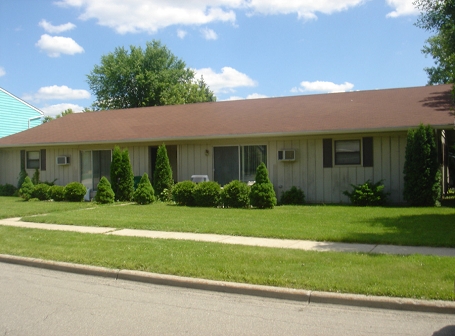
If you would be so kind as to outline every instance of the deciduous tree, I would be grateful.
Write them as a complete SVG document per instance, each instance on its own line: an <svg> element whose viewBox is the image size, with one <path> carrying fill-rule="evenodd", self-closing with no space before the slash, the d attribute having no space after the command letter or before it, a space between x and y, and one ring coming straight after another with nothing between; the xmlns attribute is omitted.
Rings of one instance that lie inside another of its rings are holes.
<svg viewBox="0 0 455 336"><path fill-rule="evenodd" d="M140 47L130 46L129 51L123 47L116 48L114 52L102 56L100 65L96 65L87 77L90 88L97 100L92 106L96 109L115 109L190 103L212 101L217 100L202 78L196 81L194 71L186 67L185 62L178 58L165 46L155 40L146 44L145 50Z"/></svg>
<svg viewBox="0 0 455 336"><path fill-rule="evenodd" d="M431 55L435 62L435 66L431 67L425 69L429 77L428 84L434 84L455 83L455 0L417 0L413 3L421 12L420 16L416 24L419 27L426 30L435 32L436 34L428 39L422 51L426 55Z"/></svg>

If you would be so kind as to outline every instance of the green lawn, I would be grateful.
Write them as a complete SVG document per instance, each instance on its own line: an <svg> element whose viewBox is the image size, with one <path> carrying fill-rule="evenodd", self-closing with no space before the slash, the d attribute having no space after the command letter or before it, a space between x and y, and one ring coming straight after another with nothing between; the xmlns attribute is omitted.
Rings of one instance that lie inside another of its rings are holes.
<svg viewBox="0 0 455 336"><path fill-rule="evenodd" d="M454 300L455 258L417 255L407 256L379 255L355 253L314 252L187 241L152 239L38 230L0 226L0 253L123 269L139 270L200 278L324 291L430 299ZM455 246L455 209L450 207L430 208L362 208L347 206L284 206L269 210L206 209L171 206L161 203L145 206L119 204L104 206L89 203L24 202L17 198L0 197L0 218L25 216L25 220L39 222L159 230L214 233L249 236L410 245Z"/></svg>
<svg viewBox="0 0 455 336"><path fill-rule="evenodd" d="M24 202L21 198L15 197L0 197L0 219L16 217L20 217L32 215L43 214L49 213L82 209L93 207L94 205L90 203L81 203L59 202L42 202L36 201Z"/></svg>
<svg viewBox="0 0 455 336"><path fill-rule="evenodd" d="M101 266L112 268L138 270L167 274L218 280L335 292L428 299L454 300L455 258L413 255L409 256L401 256L324 252L311 252L295 250L253 247L200 242L124 237L5 227L0 227L0 253Z"/></svg>
<svg viewBox="0 0 455 336"><path fill-rule="evenodd" d="M81 212L77 204L46 202L23 202L0 197L0 216L6 217L4 208L12 204L16 207L15 216L20 215L22 206L23 220L36 222L77 225L104 226L108 227L223 234L246 236L267 237L324 241L425 246L455 247L455 208L449 207L419 208L395 207L361 207L330 205L280 206L271 210L198 208L180 207L161 203L144 206L134 205L113 205L101 206L83 202L80 207L94 207ZM38 212L47 215L35 217L26 216ZM30 211L29 206L35 209Z"/></svg>

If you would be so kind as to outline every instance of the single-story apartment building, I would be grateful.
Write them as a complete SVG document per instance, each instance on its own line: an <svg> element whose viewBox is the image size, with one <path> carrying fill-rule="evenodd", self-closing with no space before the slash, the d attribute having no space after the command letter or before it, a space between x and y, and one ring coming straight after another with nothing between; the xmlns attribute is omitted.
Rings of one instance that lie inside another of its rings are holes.
<svg viewBox="0 0 455 336"><path fill-rule="evenodd" d="M115 145L128 149L134 174L139 176L146 172L152 177L158 146L164 143L167 149L175 181L189 180L192 175L205 175L223 185L235 179L247 182L254 180L256 169L260 162L266 163L277 196L294 186L303 189L307 202L328 203L349 202L343 191L351 189L351 184L382 180L393 202L403 202L403 170L408 129L417 127L421 123L434 127L444 180L443 187L448 187L448 143L454 140L454 123L453 104L450 85L432 86L324 94L165 106L136 108L71 114L11 136L0 138L0 184L16 184L22 164L31 176L37 167L42 181L54 181L61 186L73 181L82 182L86 187L95 190L100 178L109 174L112 151Z"/></svg>

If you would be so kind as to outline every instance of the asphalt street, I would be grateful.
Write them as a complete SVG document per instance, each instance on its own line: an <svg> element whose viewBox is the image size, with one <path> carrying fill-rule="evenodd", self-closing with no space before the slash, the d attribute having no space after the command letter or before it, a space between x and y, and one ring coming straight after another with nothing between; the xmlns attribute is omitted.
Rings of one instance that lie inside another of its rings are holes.
<svg viewBox="0 0 455 336"><path fill-rule="evenodd" d="M455 315L400 311L302 303L290 301L155 285L54 271L17 265L0 263L0 335L187 335L394 335L455 335Z"/></svg>

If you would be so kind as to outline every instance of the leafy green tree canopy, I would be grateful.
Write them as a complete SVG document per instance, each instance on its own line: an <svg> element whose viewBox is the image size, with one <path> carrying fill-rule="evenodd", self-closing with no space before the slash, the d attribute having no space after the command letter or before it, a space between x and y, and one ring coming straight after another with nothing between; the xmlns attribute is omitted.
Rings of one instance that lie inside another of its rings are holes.
<svg viewBox="0 0 455 336"><path fill-rule="evenodd" d="M436 63L434 67L424 68L429 77L428 84L432 85L436 84L455 83L455 0L417 0L413 3L421 12L420 16L416 24L420 28L430 31L436 32L436 34L428 39L422 51L426 55L431 55Z"/></svg>
<svg viewBox="0 0 455 336"><path fill-rule="evenodd" d="M130 46L129 51L123 47L116 48L114 52L102 56L100 65L96 65L87 77L87 82L97 99L93 106L97 110L128 108L213 101L217 99L202 79L196 80L194 71L186 67L185 62L178 58L165 46L158 41L147 42L145 50L140 47Z"/></svg>
<svg viewBox="0 0 455 336"><path fill-rule="evenodd" d="M55 119L65 116L69 114L71 114L76 113L70 108L67 109L63 111L54 118L51 116L46 116L42 119L42 123L46 123Z"/></svg>

